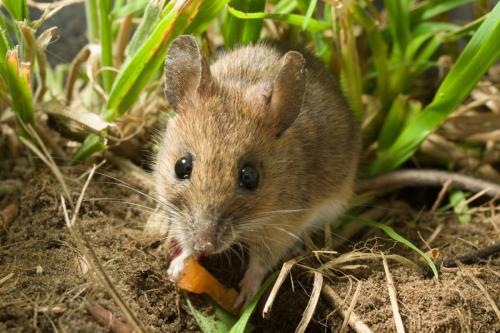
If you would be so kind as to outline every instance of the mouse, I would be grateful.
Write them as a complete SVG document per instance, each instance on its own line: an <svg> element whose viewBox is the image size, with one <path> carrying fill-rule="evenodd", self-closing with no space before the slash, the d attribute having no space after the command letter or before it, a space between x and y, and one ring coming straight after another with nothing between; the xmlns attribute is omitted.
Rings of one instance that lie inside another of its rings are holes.
<svg viewBox="0 0 500 333"><path fill-rule="evenodd" d="M188 256L204 257L230 250L235 247L248 251L248 262L239 286L239 297L234 307L245 306L257 292L264 279L288 252L299 244L303 233L320 227L343 214L352 195L361 147L359 124L343 96L337 79L320 61L307 53L264 42L243 46L224 52L209 62L194 36L182 35L173 40L168 49L164 69L166 99L175 112L161 131L158 149L153 168L157 196L164 212L162 223L168 223L168 238L175 244L177 254L169 264L168 273L174 282L182 271L184 261Z"/></svg>

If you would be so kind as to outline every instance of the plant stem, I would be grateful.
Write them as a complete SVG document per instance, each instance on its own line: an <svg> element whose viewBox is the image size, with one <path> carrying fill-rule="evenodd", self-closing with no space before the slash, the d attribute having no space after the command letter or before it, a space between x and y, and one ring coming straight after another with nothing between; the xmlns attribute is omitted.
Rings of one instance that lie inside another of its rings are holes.
<svg viewBox="0 0 500 333"><path fill-rule="evenodd" d="M97 0L86 0L85 5L87 24L88 38L90 43L96 43L99 38L99 27L97 7Z"/></svg>

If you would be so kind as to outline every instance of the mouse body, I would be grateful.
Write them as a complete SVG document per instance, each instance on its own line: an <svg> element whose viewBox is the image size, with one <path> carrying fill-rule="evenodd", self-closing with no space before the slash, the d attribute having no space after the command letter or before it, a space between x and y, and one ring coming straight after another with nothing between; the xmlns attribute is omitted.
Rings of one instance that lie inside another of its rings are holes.
<svg viewBox="0 0 500 333"><path fill-rule="evenodd" d="M165 95L177 115L171 117L161 135L161 142L154 166L156 189L166 215L165 222L169 224L169 238L178 244L180 254L170 262L169 274L175 280L183 267L183 260L189 256L206 256L225 251L234 246L248 249L249 262L240 286L239 305L245 304L254 296L266 275L292 247L300 241L303 232L341 215L346 208L353 190L361 143L358 123L341 94L336 78L317 60L298 51L287 51L267 43L244 46L224 53L210 64L205 58L195 38L191 36L180 36L173 41L168 51L165 66Z"/></svg>

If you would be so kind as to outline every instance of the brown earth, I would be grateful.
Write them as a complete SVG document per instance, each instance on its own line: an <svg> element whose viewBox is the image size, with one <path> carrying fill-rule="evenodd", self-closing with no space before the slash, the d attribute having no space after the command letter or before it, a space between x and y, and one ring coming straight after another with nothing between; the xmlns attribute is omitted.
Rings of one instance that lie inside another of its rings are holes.
<svg viewBox="0 0 500 333"><path fill-rule="evenodd" d="M19 206L19 215L8 228L0 229L0 332L109 332L87 310L91 304L100 304L124 320L120 310L102 285L89 269L66 227L60 202L60 187L52 175L42 167L35 169L20 160L10 171L2 170L0 184L18 184L0 196L0 210L12 202ZM102 175L96 175L88 188L79 216L82 227L105 270L132 311L150 332L200 332L183 298L167 278L168 258L160 243L144 236L143 228L154 202L120 185L118 181ZM478 264L448 270L440 275L439 280L424 278L420 272L392 261L388 263L396 285L400 312L407 332L500 332L500 323L490 301L500 305L500 257L496 255ZM498 209L498 203L490 211L478 212L470 223L460 224L454 215L449 213L433 214L421 212L388 199L372 204L386 209L385 219L391 219L393 228L425 250L422 239L428 239L440 222L444 227L433 242L443 258L451 258L494 243L500 239L500 218L490 218ZM361 290L353 311L375 332L393 332L395 328L387 288L386 276L380 259L353 262L329 272L325 281L350 305L357 284L361 282ZM293 332L308 301L312 283L309 275L294 268L291 278L281 288L269 320L261 319L257 312L252 320L257 332ZM362 236L341 248L344 253L354 250L377 254L382 250L387 254L399 254L417 263L419 257L412 251L387 239L386 235L365 228ZM338 310L321 297L319 305L308 332L339 332L343 320ZM83 168L64 169L70 191L76 200L85 179ZM128 183L135 188L145 190L143 185L120 171L110 169L101 171ZM225 256L209 264L216 276L227 277ZM239 262L233 262L234 271L229 280L236 281L241 268ZM490 298L474 283L470 276L474 276L484 287ZM309 264L317 267L317 261L311 258Z"/></svg>

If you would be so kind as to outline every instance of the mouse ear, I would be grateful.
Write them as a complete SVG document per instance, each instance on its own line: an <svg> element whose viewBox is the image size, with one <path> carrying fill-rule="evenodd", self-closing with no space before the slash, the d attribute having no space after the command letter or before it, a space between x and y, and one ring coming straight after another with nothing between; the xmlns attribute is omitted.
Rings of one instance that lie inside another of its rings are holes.
<svg viewBox="0 0 500 333"><path fill-rule="evenodd" d="M188 93L197 91L199 92L204 91L209 84L211 79L210 70L207 62L203 56L200 48L195 38L189 35L184 35L176 38L171 44L168 51L165 63L165 95L170 105L175 109L180 100Z"/></svg>
<svg viewBox="0 0 500 333"><path fill-rule="evenodd" d="M303 103L305 92L306 80L305 59L299 52L293 51L288 51L282 58L282 65L273 83L271 95L269 101L269 119L277 130L276 135L278 136L289 127L290 127L299 114Z"/></svg>

